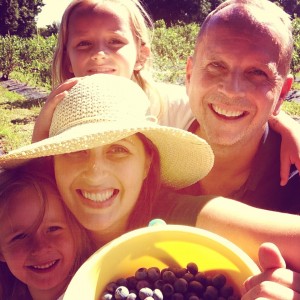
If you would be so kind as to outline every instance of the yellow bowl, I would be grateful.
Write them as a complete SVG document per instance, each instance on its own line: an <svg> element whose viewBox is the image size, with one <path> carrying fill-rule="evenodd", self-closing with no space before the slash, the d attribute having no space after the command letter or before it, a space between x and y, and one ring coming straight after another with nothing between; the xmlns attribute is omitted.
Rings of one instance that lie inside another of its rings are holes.
<svg viewBox="0 0 300 300"><path fill-rule="evenodd" d="M99 300L107 284L112 281L122 277L133 276L136 270L141 267L149 268L155 266L161 269L168 266L177 266L186 267L187 263L194 262L198 264L199 270L208 273L223 273L234 287L237 292L241 292L242 285L245 279L250 276L260 272L259 268L249 256L239 248L229 241L219 236L208 231L192 227L180 225L163 225L138 229L125 234L114 240L94 253L81 267L77 272L70 283L63 299L66 300L82 299L87 300Z"/></svg>

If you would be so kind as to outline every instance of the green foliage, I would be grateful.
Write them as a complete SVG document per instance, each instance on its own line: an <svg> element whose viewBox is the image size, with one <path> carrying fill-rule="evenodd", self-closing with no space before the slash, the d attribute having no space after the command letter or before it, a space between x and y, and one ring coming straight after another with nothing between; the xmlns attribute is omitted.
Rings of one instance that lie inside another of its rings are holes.
<svg viewBox="0 0 300 300"><path fill-rule="evenodd" d="M54 49L56 45L57 40L57 36L53 35L47 38L44 38L40 36L35 36L29 39L23 39L23 44L20 53L20 66L19 71L31 74L35 77L39 78L41 82L47 85L51 85L51 69L53 57Z"/></svg>
<svg viewBox="0 0 300 300"><path fill-rule="evenodd" d="M185 25L182 23L178 23L168 28L163 20L155 22L155 28L152 48L154 60L153 63L155 78L159 81L169 82L183 84L185 76L185 67L187 58L192 54L195 43L195 38L199 30L199 26L197 24L193 23Z"/></svg>
<svg viewBox="0 0 300 300"><path fill-rule="evenodd" d="M0 71L2 74L3 79L7 79L12 71L17 71L22 72L36 78L40 82L46 85L51 85L51 67L55 45L56 45L57 37L53 35L46 39L40 36L35 36L31 38L20 38L16 36L8 36L0 37Z"/></svg>
<svg viewBox="0 0 300 300"><path fill-rule="evenodd" d="M294 47L293 57L291 67L292 72L294 75L300 71L300 18L295 18L292 23L293 27L293 31Z"/></svg>
<svg viewBox="0 0 300 300"><path fill-rule="evenodd" d="M11 72L15 69L19 67L20 59L20 52L22 45L22 40L15 36L10 36L8 35L4 37L0 37L0 71L2 74L2 79L8 79L9 76Z"/></svg>
<svg viewBox="0 0 300 300"><path fill-rule="evenodd" d="M183 22L187 24L197 22L195 23L201 24L209 12L218 6L218 5L225 0L183 0L179 1L169 0L144 0L145 4L153 19L156 21L163 19L168 27L173 25L179 22Z"/></svg>
<svg viewBox="0 0 300 300"><path fill-rule="evenodd" d="M35 18L37 14L41 12L41 8L44 4L43 5L43 0L2 0L0 3L0 35L4 36L8 34L13 35L17 35L21 37L30 37L36 33L36 23Z"/></svg>
<svg viewBox="0 0 300 300"><path fill-rule="evenodd" d="M42 37L47 38L45 37L50 37L52 35L56 35L58 33L59 29L59 23L55 22L54 22L50 25L45 25L47 26L43 28L39 28L39 33Z"/></svg>
<svg viewBox="0 0 300 300"><path fill-rule="evenodd" d="M159 81L183 84L185 77L185 68L187 59L193 52L195 43L195 39L199 30L199 26L195 23L186 24L179 22L169 28L164 21L160 20L155 22L155 28L152 46L153 58L153 70L154 78ZM37 81L37 85L47 86L51 86L51 67L54 50L57 40L57 35L53 34L46 38L36 35L31 38L19 38L15 36L10 36L0 37L0 72L7 78L12 71L22 73L33 78ZM293 32L295 49L293 55L293 59L291 67L292 73L295 74L300 71L300 19L296 17L293 21L294 34Z"/></svg>

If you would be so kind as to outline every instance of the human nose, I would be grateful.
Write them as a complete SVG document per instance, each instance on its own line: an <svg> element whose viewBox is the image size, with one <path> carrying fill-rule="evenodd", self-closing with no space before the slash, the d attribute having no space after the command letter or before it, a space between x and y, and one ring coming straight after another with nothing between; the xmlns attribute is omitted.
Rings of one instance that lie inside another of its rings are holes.
<svg viewBox="0 0 300 300"><path fill-rule="evenodd" d="M225 95L230 98L240 97L244 97L248 88L245 79L243 78L243 74L242 74L238 71L232 71L223 77L223 79L220 85L220 91Z"/></svg>
<svg viewBox="0 0 300 300"><path fill-rule="evenodd" d="M106 159L105 160L105 156L102 152L101 148L97 148L91 150L87 161L85 173L87 177L92 178L98 178L102 176L104 176L108 173L109 165Z"/></svg>
<svg viewBox="0 0 300 300"><path fill-rule="evenodd" d="M37 233L31 240L31 245L32 249L31 254L34 255L39 255L44 252L46 252L49 250L50 246L50 244L44 233Z"/></svg>
<svg viewBox="0 0 300 300"><path fill-rule="evenodd" d="M105 46L101 43L100 43L96 45L93 53L92 58L94 60L101 60L106 58L107 56L107 50Z"/></svg>

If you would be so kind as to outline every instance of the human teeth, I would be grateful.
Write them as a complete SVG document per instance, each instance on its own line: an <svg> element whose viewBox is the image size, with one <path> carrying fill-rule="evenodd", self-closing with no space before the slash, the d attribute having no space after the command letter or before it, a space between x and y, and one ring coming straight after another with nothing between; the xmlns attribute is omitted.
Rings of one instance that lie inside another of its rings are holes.
<svg viewBox="0 0 300 300"><path fill-rule="evenodd" d="M56 260L52 262L47 264L41 265L34 265L33 268L38 269L45 269L49 268L55 264L56 262Z"/></svg>
<svg viewBox="0 0 300 300"><path fill-rule="evenodd" d="M238 117L242 115L243 115L243 111L232 111L226 110L215 105L212 105L213 108L215 112L216 112L221 115L228 117Z"/></svg>
<svg viewBox="0 0 300 300"><path fill-rule="evenodd" d="M114 191L113 189L110 189L100 193L92 193L84 191L82 191L83 196L86 198L96 202L101 202L105 201L111 197L113 195Z"/></svg>
<svg viewBox="0 0 300 300"><path fill-rule="evenodd" d="M110 72L113 70L110 68L94 68L96 69L91 69L91 72L103 73Z"/></svg>

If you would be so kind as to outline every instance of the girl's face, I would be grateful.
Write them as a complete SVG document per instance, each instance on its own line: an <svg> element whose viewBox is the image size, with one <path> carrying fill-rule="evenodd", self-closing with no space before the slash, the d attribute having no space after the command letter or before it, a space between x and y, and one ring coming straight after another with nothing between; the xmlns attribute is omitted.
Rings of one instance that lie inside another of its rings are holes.
<svg viewBox="0 0 300 300"><path fill-rule="evenodd" d="M131 78L134 70L142 68L140 59L144 55L149 55L147 46L137 46L137 38L133 36L132 27L129 19L129 15L125 8L118 5L109 4L87 5L83 5L75 9L71 15L69 20L68 29L67 54L70 61L69 71L76 77L80 77L100 73L106 73Z"/></svg>
<svg viewBox="0 0 300 300"><path fill-rule="evenodd" d="M45 185L45 189L48 198L45 213L40 225L31 231L41 211L41 201L37 192L33 187L27 187L18 192L10 199L5 214L1 216L0 245L1 255L0 260L6 262L13 275L23 282L28 285L29 290L32 295L37 295L41 293L46 297L47 294L58 296L62 293L70 278L69 275L75 259L76 253L76 249L73 237L66 219L62 204L56 191L50 185Z"/></svg>
<svg viewBox="0 0 300 300"><path fill-rule="evenodd" d="M57 184L64 201L80 223L91 232L91 234L97 245L109 241L125 231L129 216L133 209L139 196L143 182L147 176L151 161L145 152L143 142L135 135L126 138L108 145L103 146L88 150L55 156L54 159L55 173Z"/></svg>

